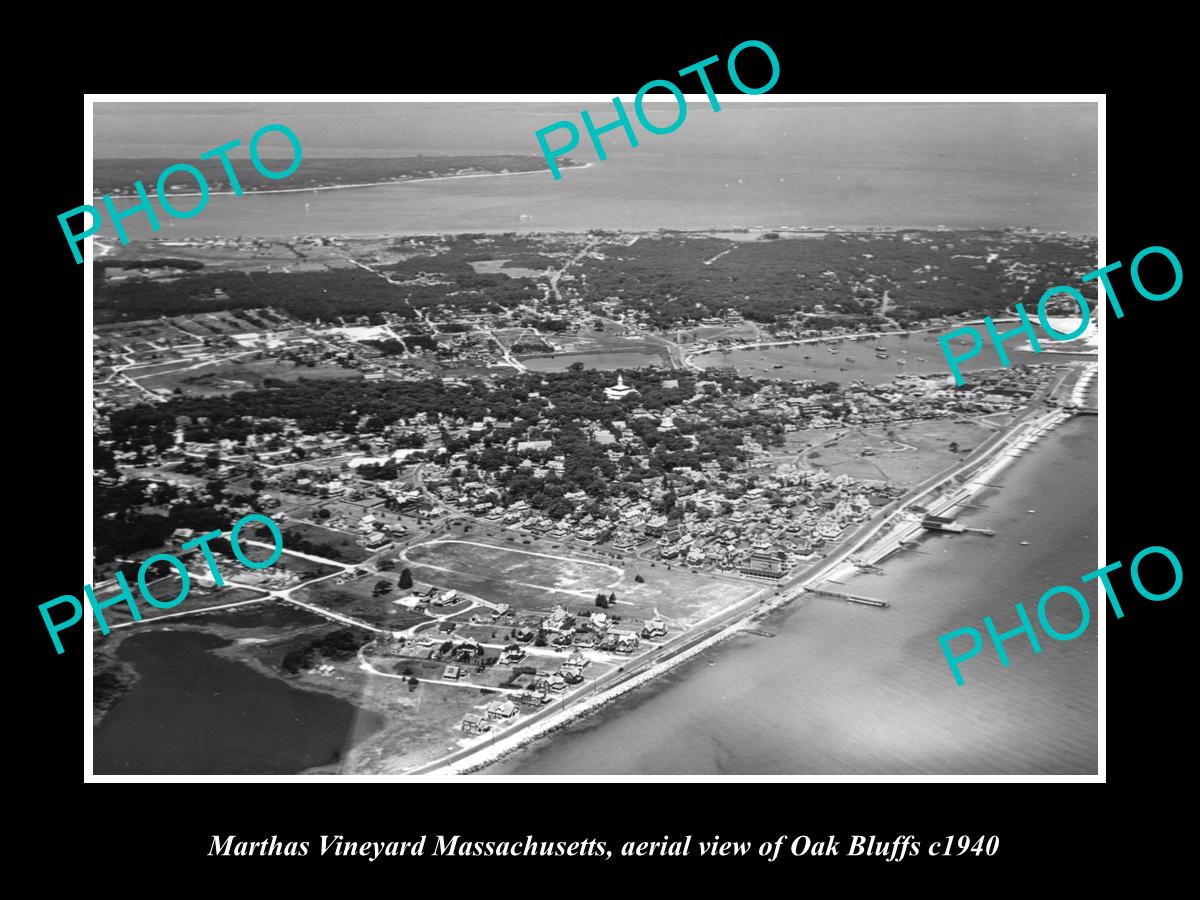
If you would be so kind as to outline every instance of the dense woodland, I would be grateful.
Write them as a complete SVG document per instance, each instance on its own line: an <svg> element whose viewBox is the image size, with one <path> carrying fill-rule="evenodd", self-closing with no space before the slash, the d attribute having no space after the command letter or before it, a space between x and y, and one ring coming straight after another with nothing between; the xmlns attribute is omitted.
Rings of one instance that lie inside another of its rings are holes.
<svg viewBox="0 0 1200 900"><path fill-rule="evenodd" d="M361 629L349 628L342 628L310 641L304 645L288 652L283 658L280 665L285 673L294 674L320 664L325 660L344 661L351 659L357 654L358 649L370 640L371 634Z"/></svg>
<svg viewBox="0 0 1200 900"><path fill-rule="evenodd" d="M557 518L570 513L576 505L562 498L573 491L584 491L594 503L622 494L639 496L647 479L661 479L674 469L714 461L726 470L745 455L744 439L749 436L768 446L782 444L782 426L775 417L755 410L737 410L735 401L756 391L761 384L724 369L705 373L701 386L697 375L649 368L624 371L626 383L640 390L638 405L657 412L692 398L700 387L703 427L681 420L673 431L659 431L660 415L632 417L630 403L607 400L603 390L612 383L612 373L574 370L560 373L517 373L497 380L493 386L478 380L459 386L436 379L417 383L325 381L269 382L263 389L213 397L179 397L162 404L137 406L113 413L110 436L116 449L135 449L148 444L164 448L173 444L175 428L182 427L191 440L243 440L250 434L273 436L274 446L288 446L280 436L290 419L306 434L338 432L368 440L381 436L389 427L424 412L441 430L440 442L446 455L465 453L468 464L498 474L499 498L509 503L521 499ZM645 469L618 445L596 444L587 430L595 425L613 429L613 420L624 421L628 433L638 437L637 447L649 449ZM376 467L363 466L357 473L366 479L393 480L400 472L392 462ZM541 465L558 456L564 457L563 473L538 478L522 461ZM425 441L419 433L395 433L387 440L398 446L421 447ZM509 449L512 440L550 440L548 450ZM465 432L457 426L491 416L497 422L481 432ZM143 521L135 516L121 521L142 528L169 529L167 521ZM784 388L797 396L819 390L803 382ZM841 401L821 392L825 412L834 413ZM456 469L450 477L461 480L466 475ZM664 380L677 382L677 387L663 387ZM606 451L617 450L615 461Z"/></svg>
<svg viewBox="0 0 1200 900"><path fill-rule="evenodd" d="M270 434L283 430L282 420L293 420L304 435L333 431L348 434L373 434L401 419L410 419L419 413L473 422L487 416L511 422L514 433L524 433L544 416L553 423L603 422L626 418L630 405L605 399L604 389L613 383L613 373L587 370L552 373L525 372L496 379L492 388L479 379L456 385L434 379L418 382L369 382L321 379L290 381L267 379L262 389L238 392L228 396L176 397L159 404L142 404L112 412L109 436L118 450L133 450L147 443L165 449L173 444L176 425L183 425L186 439L198 441L242 440L251 433ZM684 400L695 394L696 375L650 368L624 371L626 383L640 390L639 404L652 412ZM703 376L726 392L749 396L760 386L756 381L725 371L709 371ZM662 388L663 378L675 378L679 387Z"/></svg>
<svg viewBox="0 0 1200 900"><path fill-rule="evenodd" d="M374 323L381 323L384 311L403 318L417 319L417 310L451 306L464 312L503 311L502 307L541 297L541 292L529 281L497 275L478 274L465 262L434 257L407 261L392 270L395 276L407 276L413 280L398 286L357 267L324 272L291 273L229 272L188 275L169 281L131 280L95 286L95 315L97 323L156 318L160 316L273 307L302 320L332 322L366 316Z"/></svg>
<svg viewBox="0 0 1200 900"><path fill-rule="evenodd" d="M902 234L845 235L829 234L822 238L743 242L665 234L657 238L640 240L630 248L605 248L605 259L584 258L578 269L585 276L589 301L615 296L648 315L655 328L670 328L681 322L734 309L753 321L767 323L801 312L814 312L817 305L839 317L808 322L810 327L861 321L883 324L878 314L885 289L891 302L889 316L904 325L951 313L992 314L1006 311L1025 294L1025 285L1015 280L1019 272L1032 273L1032 281L1044 289L1057 284L1079 284L1079 275L1094 269L1094 246L1068 239L1023 237L997 232L909 232L907 241ZM1094 285L1083 292L1094 299Z"/></svg>
<svg viewBox="0 0 1200 900"><path fill-rule="evenodd" d="M95 482L93 514L95 561L102 564L135 551L163 544L175 528L192 528L199 534L213 530L228 530L232 518L205 502L182 502L168 507L169 502L178 498L178 490L169 485L135 479L117 484L100 481ZM159 512L148 512L146 508L163 510Z"/></svg>
<svg viewBox="0 0 1200 900"><path fill-rule="evenodd" d="M880 314L885 291L889 300L888 317L905 326L950 313L991 314L1007 312L1015 301L1035 302L1043 290L1056 284L1080 285L1079 276L1094 268L1095 245L1065 238L1043 238L998 232L911 232L746 242L673 234L645 237L630 247L603 243L574 269L585 302L617 297L628 307L645 313L654 327L667 328L733 310L764 325L785 321L798 312L808 313L807 328L887 324ZM336 321L364 315L379 323L383 312L414 320L422 309L452 320L456 313L500 312L545 296L536 279L475 272L469 262L500 258L539 270L561 262L543 252L545 237L463 235L442 241L431 256L424 244L419 255L381 268L396 284L356 267L326 272L290 273L197 273L169 281L131 281L97 285L96 321L108 322L201 312L274 307L304 320ZM548 330L565 328L562 321L543 319L537 323ZM1095 284L1082 286L1084 295L1095 299Z"/></svg>

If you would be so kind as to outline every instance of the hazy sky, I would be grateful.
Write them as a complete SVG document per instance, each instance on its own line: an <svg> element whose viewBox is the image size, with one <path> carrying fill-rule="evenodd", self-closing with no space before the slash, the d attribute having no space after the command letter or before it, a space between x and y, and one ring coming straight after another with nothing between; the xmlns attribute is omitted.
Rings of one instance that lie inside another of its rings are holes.
<svg viewBox="0 0 1200 900"><path fill-rule="evenodd" d="M725 104L715 113L704 98L689 103L687 119L670 135L650 135L638 128L641 152L668 152L681 141L689 144L689 153L788 152L808 161L844 160L850 163L862 150L877 160L881 145L895 149L898 161L924 155L941 166L1052 167L1091 176L1096 167L1097 114L1095 104ZM187 159L237 137L245 143L262 124L281 122L296 131L306 154L314 156L377 156L472 153L540 153L533 132L564 118L579 124L578 111L586 105L598 125L613 120L611 106L604 103L203 103L107 103L94 106L94 152L97 157L148 156ZM285 139L276 134L264 141L264 155L289 156ZM620 132L610 132L603 140L611 155L629 151ZM674 115L674 103L650 113L653 120L668 124ZM573 156L592 160L596 157L585 134ZM555 133L551 141L565 140L565 133Z"/></svg>

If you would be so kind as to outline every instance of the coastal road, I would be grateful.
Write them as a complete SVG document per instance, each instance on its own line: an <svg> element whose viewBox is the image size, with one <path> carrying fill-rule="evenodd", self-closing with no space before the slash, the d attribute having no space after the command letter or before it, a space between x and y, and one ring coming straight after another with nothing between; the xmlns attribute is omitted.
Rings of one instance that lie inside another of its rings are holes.
<svg viewBox="0 0 1200 900"><path fill-rule="evenodd" d="M598 696L651 667L668 662L691 647L724 631L732 635L753 615L767 612L795 599L802 588L814 586L861 551L884 530L911 516L911 505L939 486L974 468L981 468L1008 450L1029 431L1041 427L1061 413L1032 407L1006 430L994 434L956 467L930 477L884 509L882 517L862 524L825 560L782 581L769 584L732 607L716 614L653 652L645 654L622 671L612 671L596 679L592 685L489 735L490 741L508 738L563 711L585 695ZM434 762L406 770L406 774L421 775L447 769L487 749L489 741L477 741ZM899 530L872 550L887 550L903 538ZM772 593L779 596L767 603Z"/></svg>
<svg viewBox="0 0 1200 900"><path fill-rule="evenodd" d="M239 607L263 602L272 598L265 594L263 596L241 601L205 607L194 607L178 612L146 617L140 620L119 623L108 626L110 631L136 624L150 623L179 616L192 615L199 613ZM93 626L93 631L100 631L99 625Z"/></svg>

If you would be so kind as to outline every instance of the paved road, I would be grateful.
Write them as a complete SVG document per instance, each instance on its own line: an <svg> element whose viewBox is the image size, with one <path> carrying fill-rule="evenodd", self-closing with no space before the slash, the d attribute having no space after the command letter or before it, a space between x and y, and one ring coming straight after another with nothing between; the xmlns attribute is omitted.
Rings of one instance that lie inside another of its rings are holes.
<svg viewBox="0 0 1200 900"><path fill-rule="evenodd" d="M1058 416L1062 411L1035 406L1019 417L1008 427L991 436L956 467L928 478L900 499L883 508L882 518L862 524L844 540L837 551L819 563L777 583L768 584L744 600L698 624L692 629L665 643L655 652L645 654L620 671L615 670L597 678L585 689L560 699L506 727L497 729L489 734L491 741L506 738L565 709L584 696L592 696L667 660L756 612L758 607L775 593L783 600L793 599L801 588L815 586L834 570L858 554L885 529L912 516L911 506L931 491L951 481L964 471L983 466L1024 437L1026 431ZM443 769L476 754L487 746L487 742L477 742L431 763L407 770L405 774L420 775ZM903 538L898 530L879 546L884 551ZM1058 384L1034 397L1038 400L1055 389Z"/></svg>

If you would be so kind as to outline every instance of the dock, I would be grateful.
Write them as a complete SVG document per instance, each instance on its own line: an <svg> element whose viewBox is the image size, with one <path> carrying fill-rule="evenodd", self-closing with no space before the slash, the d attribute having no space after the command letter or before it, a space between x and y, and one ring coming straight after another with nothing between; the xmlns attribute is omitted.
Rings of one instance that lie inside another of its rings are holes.
<svg viewBox="0 0 1200 900"><path fill-rule="evenodd" d="M776 636L775 633L758 628L748 628L743 629L744 633L750 634L763 637L772 638Z"/></svg>
<svg viewBox="0 0 1200 900"><path fill-rule="evenodd" d="M889 602L863 596L826 590L821 588L805 588L806 592L819 596L843 600L850 602L882 608L886 608L890 606Z"/></svg>
<svg viewBox="0 0 1200 900"><path fill-rule="evenodd" d="M991 537L995 534L993 530L986 528L965 526L956 522L951 517L929 514L922 519L921 526L926 530L959 534L964 533L971 533Z"/></svg>

